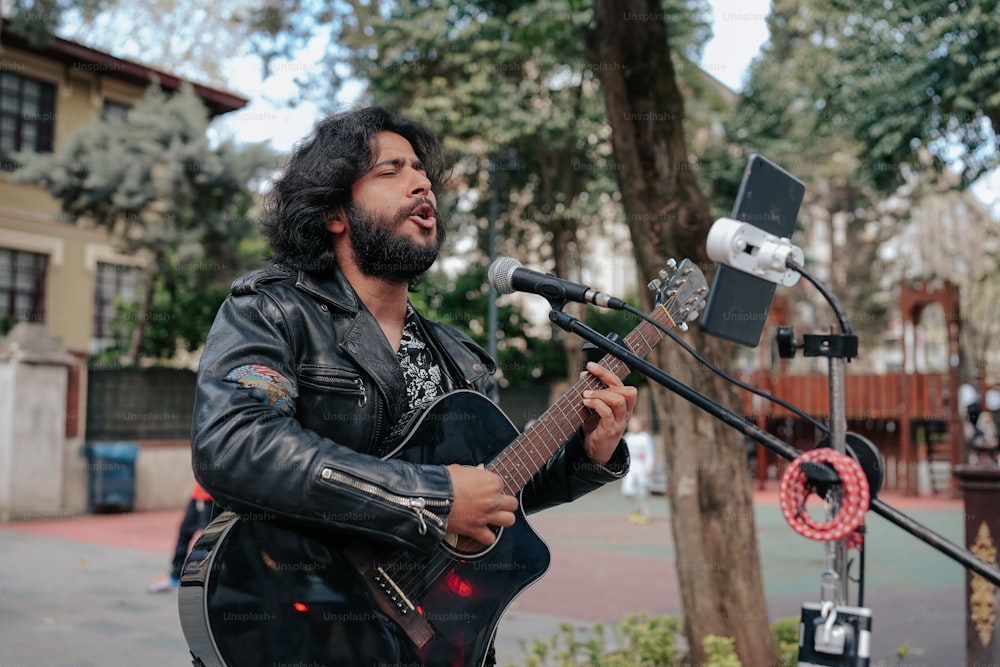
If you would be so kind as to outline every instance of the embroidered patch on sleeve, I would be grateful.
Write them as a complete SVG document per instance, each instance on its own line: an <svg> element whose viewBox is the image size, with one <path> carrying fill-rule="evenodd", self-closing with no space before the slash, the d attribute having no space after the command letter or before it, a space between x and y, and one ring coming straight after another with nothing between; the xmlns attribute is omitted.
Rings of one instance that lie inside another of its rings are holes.
<svg viewBox="0 0 1000 667"><path fill-rule="evenodd" d="M247 364L233 369L225 376L224 381L236 383L248 390L253 397L277 409L283 414L290 416L294 413L297 393L293 384L285 376L271 368L262 364Z"/></svg>

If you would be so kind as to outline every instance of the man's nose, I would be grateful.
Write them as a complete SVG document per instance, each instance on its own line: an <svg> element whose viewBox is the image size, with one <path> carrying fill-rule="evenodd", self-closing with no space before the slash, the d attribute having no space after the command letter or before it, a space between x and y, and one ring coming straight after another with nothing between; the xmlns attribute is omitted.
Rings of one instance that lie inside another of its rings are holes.
<svg viewBox="0 0 1000 667"><path fill-rule="evenodd" d="M415 174L415 178L411 188L411 195L417 196L424 195L428 195L431 193L432 185L430 181L423 172L417 171Z"/></svg>

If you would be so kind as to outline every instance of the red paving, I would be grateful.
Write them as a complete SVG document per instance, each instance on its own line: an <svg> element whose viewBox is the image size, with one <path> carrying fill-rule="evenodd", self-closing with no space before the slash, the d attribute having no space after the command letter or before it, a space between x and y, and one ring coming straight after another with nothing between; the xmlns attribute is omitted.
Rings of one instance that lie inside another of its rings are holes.
<svg viewBox="0 0 1000 667"><path fill-rule="evenodd" d="M0 529L13 530L93 544L126 548L155 553L171 553L183 510L175 510L112 514L84 515L67 519L51 519L39 521L13 522L0 526ZM606 544L624 543L643 544L642 534L648 536L649 544L660 544L670 540L670 530L653 530L637 532L636 527L621 521L592 516L571 517L560 516L556 521L546 521L545 532L547 540L570 540L586 532L580 528L592 526L595 521L607 520L607 525L601 526L601 539ZM885 493L879 496L884 502L900 510L927 509L961 509L963 500L941 495L922 497L908 497L894 493ZM753 491L754 503L778 505L778 493L776 487ZM533 525L547 518L542 515L530 518Z"/></svg>
<svg viewBox="0 0 1000 667"><path fill-rule="evenodd" d="M80 542L164 554L172 553L183 511L177 510L111 514L84 515L68 519L53 519L41 521L17 522L0 525L0 529L12 530Z"/></svg>
<svg viewBox="0 0 1000 667"><path fill-rule="evenodd" d="M570 615L581 620L614 622L626 614L644 611L657 613L680 609L679 589L675 569L664 566L672 540L670 526L666 518L654 519L646 526L635 526L618 517L568 516L548 517L541 515L530 518L534 528L543 534L551 553L552 564L543 577L520 595L509 609L564 617ZM586 535L596 520L606 520L609 524L601 527L600 543L578 539L580 535ZM627 544L632 550L643 550L642 554L613 549L618 544ZM596 585L592 582L612 582L614 586ZM571 606L567 607L567 597L571 597Z"/></svg>
<svg viewBox="0 0 1000 667"><path fill-rule="evenodd" d="M676 576L672 569L663 567L663 559L616 551L612 559L607 558L608 547L616 544L645 545L669 544L670 538L669 525L664 517L640 528L622 521L619 517L580 516L534 517L530 520L537 530L543 530L556 567L551 567L541 579L525 591L513 602L510 609L545 614L566 615L568 596L572 596L573 616L582 620L597 621L613 621L630 612L670 610L679 604ZM161 554L171 554L183 511L178 510L122 514L86 515L73 518L26 522L15 522L0 526L0 530L11 530L73 541ZM577 544L571 543L596 521L607 521L601 529L601 543ZM617 585L612 588L582 585L587 580L605 581L616 580Z"/></svg>
<svg viewBox="0 0 1000 667"><path fill-rule="evenodd" d="M901 492L887 491L879 494L878 499L897 509L904 510L943 509L955 509L963 507L963 500L959 498L954 498L946 494L938 494L922 496L905 496ZM753 490L753 499L756 503L778 506L778 485L774 483L769 485L765 490Z"/></svg>
<svg viewBox="0 0 1000 667"><path fill-rule="evenodd" d="M553 565L542 578L514 600L509 610L567 616L567 598L571 598L571 616L584 621L613 621L631 612L646 611L655 613L672 612L680 609L676 571L662 566L673 541L667 518L654 518L648 526L638 527L623 521L619 516L571 515L547 516L543 514L531 517L532 525L544 538L551 552ZM74 541L161 554L171 553L183 510L121 514L87 515L66 519L8 523L0 528ZM886 503L900 510L962 508L962 500L944 496L912 497L886 493L880 496ZM754 491L754 503L778 505L777 487ZM598 540L579 539L581 535L594 534L595 522L601 522ZM590 586L586 582L614 580L615 586Z"/></svg>

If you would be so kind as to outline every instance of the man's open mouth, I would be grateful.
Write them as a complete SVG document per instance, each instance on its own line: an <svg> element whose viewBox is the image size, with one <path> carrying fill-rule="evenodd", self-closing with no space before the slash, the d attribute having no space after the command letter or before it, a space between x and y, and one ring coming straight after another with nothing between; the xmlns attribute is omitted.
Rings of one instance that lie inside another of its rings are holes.
<svg viewBox="0 0 1000 667"><path fill-rule="evenodd" d="M432 228L436 222L436 218L434 208L430 205L425 203L417 206L411 213L409 217L421 227Z"/></svg>

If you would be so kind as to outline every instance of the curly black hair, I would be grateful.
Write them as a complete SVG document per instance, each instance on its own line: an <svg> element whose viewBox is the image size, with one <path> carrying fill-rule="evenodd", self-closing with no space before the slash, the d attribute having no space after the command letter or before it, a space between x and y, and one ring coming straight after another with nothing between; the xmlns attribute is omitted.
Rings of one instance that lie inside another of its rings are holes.
<svg viewBox="0 0 1000 667"><path fill-rule="evenodd" d="M332 209L351 204L352 186L372 168L377 158L374 141L378 132L393 132L407 139L424 165L427 176L434 188L441 184L445 171L443 148L432 132L420 124L382 107L367 107L332 115L320 121L311 134L297 146L281 176L266 195L261 226L273 255L273 261L296 269L324 272L336 265L330 235L325 226L325 215Z"/></svg>

